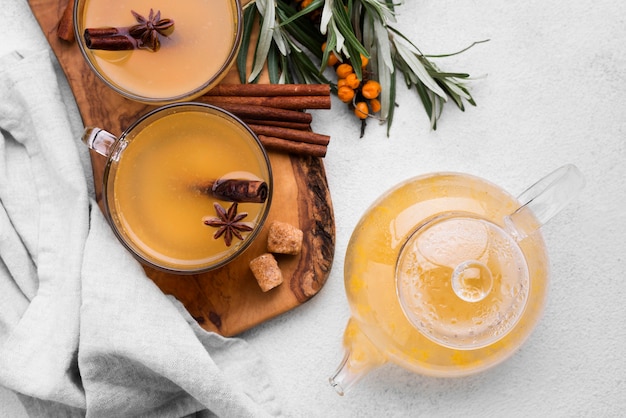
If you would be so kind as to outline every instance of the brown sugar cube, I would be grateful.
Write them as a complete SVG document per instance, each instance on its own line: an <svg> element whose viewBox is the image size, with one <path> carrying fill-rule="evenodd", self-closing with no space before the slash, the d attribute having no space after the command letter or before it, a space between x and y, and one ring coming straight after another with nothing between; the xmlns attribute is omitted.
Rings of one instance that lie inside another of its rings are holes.
<svg viewBox="0 0 626 418"><path fill-rule="evenodd" d="M284 222L274 221L270 226L268 233L267 248L269 252L283 254L295 255L300 253L303 239L303 232L299 229L292 225Z"/></svg>
<svg viewBox="0 0 626 418"><path fill-rule="evenodd" d="M263 292L266 292L282 283L283 279L282 273L273 255L269 253L265 253L251 260L249 264L251 270Z"/></svg>

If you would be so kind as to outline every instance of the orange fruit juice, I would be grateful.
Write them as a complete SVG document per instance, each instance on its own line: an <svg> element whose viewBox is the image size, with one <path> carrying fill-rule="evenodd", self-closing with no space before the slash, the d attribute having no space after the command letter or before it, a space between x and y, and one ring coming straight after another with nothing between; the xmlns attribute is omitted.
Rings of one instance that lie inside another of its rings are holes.
<svg viewBox="0 0 626 418"><path fill-rule="evenodd" d="M216 84L223 77L233 61L238 48L238 14L235 0L195 0L179 1L157 0L84 0L79 6L79 30L82 43L82 34L85 28L118 27L129 27L137 23L130 10L147 18L151 9L161 12L161 18L174 19L174 30L168 37L159 36L161 48L155 52L139 49L127 51L112 51L83 49L87 58L105 80L123 92L151 101L170 101L188 99L190 92L195 92L194 97Z"/></svg>
<svg viewBox="0 0 626 418"><path fill-rule="evenodd" d="M111 164L106 182L107 209L121 239L146 261L166 269L194 270L210 268L229 259L234 253L246 247L255 233L246 230L241 233L243 241L235 236L230 244L222 237L214 238L218 228L206 225L203 220L208 217L217 217L215 202L228 210L233 203L215 198L204 190L208 182L225 177L265 181L271 188L271 175L268 160L259 143L246 128L219 112L199 105L181 105L173 107L161 117L149 118L130 131L125 140L129 142L118 160ZM248 213L241 221L256 227L264 221L270 202L269 198L263 203L238 202L237 213Z"/></svg>
<svg viewBox="0 0 626 418"><path fill-rule="evenodd" d="M514 198L494 185L472 176L452 174L436 174L412 179L395 188L379 199L365 214L355 229L348 246L345 263L345 285L352 312L352 319L343 338L346 346L359 345L357 333L351 331L354 326L360 328L373 344L390 360L419 373L440 376L459 376L482 370L507 358L527 338L542 312L547 290L547 262L543 240L538 233L520 243L527 264L530 280L526 306L513 330L496 342L485 347L476 349L454 349L435 343L417 330L407 318L399 302L396 287L396 267L401 248L418 225L425 220L448 211L460 211L475 214L497 224L501 222L503 217L513 212L520 205ZM431 282L426 284L426 293L437 303L437 294L444 295L447 305L436 307L437 314L451 323L455 322L451 315L459 315L459 322L466 321L466 301L451 296L449 272L441 276L435 270ZM482 303L487 310L492 300L485 298ZM499 285L496 278L494 285Z"/></svg>

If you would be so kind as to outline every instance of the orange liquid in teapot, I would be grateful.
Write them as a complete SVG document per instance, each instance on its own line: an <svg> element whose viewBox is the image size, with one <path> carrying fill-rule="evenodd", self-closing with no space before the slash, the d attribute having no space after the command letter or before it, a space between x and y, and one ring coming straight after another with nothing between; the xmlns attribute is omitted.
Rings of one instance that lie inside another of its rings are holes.
<svg viewBox="0 0 626 418"><path fill-rule="evenodd" d="M527 338L542 312L547 288L547 264L542 237L538 234L524 240L520 245L528 265L529 284L526 307L514 329L499 340L483 348L471 349L452 349L436 343L419 332L407 318L400 305L396 291L396 265L401 248L416 226L430 217L449 211L469 212L498 223L517 208L518 204L515 199L494 185L474 177L454 174L440 174L409 180L379 199L366 213L356 227L348 247L345 263L345 285L352 312L353 326L358 326L377 348L392 361L419 373L440 376L457 376L473 373L498 363L514 352ZM451 297L450 271L433 269L430 279L423 290L440 319L447 323L463 322L472 316L467 311L470 303L459 298ZM350 347L358 337L349 327L345 334L344 344ZM488 297L480 302L487 311L494 301ZM492 286L499 286L497 276ZM445 300L445 305L437 306L440 300ZM352 347L354 353L359 347Z"/></svg>
<svg viewBox="0 0 626 418"><path fill-rule="evenodd" d="M179 1L157 0L85 0L83 12L83 28L113 27L128 27L137 23L130 10L132 10L147 18L151 9L161 12L161 18L169 18L175 21L173 33L166 38L161 37L161 47L156 53L144 50L118 51L87 50L91 59L109 81L123 89L138 95L150 98L168 98L183 95L198 88L215 76L228 59L235 42L236 25L235 6L233 0L193 0Z"/></svg>
<svg viewBox="0 0 626 418"><path fill-rule="evenodd" d="M134 129L127 138L129 142L118 163L114 163L108 177L108 199L109 211L114 222L125 238L148 261L172 269L186 269L203 268L227 257L245 242L234 237L230 246L226 245L224 237L214 238L217 228L203 224L203 217L218 217L213 203L218 202L226 211L232 204L200 191L200 186L226 175L237 173L234 177L269 182L267 166L261 150L247 130L218 114L195 111L177 110L169 115L150 121L134 136ZM264 203L238 203L238 213L248 213L242 221L257 225L269 200ZM244 240L251 232L242 232Z"/></svg>

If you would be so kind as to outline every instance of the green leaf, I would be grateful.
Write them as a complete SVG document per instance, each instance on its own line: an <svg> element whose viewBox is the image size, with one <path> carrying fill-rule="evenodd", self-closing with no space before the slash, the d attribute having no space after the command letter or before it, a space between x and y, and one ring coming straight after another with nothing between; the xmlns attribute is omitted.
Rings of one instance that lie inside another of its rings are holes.
<svg viewBox="0 0 626 418"><path fill-rule="evenodd" d="M250 76L248 77L248 81L251 81L257 78L261 72L265 64L272 40L275 21L275 5L274 0L256 0L256 4L259 11L262 16L261 26L254 59L253 66Z"/></svg>
<svg viewBox="0 0 626 418"><path fill-rule="evenodd" d="M352 50L362 54L367 57L369 57L369 52L364 48L359 40L355 36L349 16L341 2L334 2L333 14L334 18L332 19L336 24L336 26L341 34L345 37L347 44ZM354 59L353 55L349 55L351 59Z"/></svg>
<svg viewBox="0 0 626 418"><path fill-rule="evenodd" d="M390 42L388 33L386 29L380 21L374 19L373 25L378 48L378 52L383 58L384 64L391 70L393 70L393 61Z"/></svg>
<svg viewBox="0 0 626 418"><path fill-rule="evenodd" d="M429 73L433 78L437 79L452 78L469 78L469 74L465 73L456 73L446 72L430 71L429 69Z"/></svg>
<svg viewBox="0 0 626 418"><path fill-rule="evenodd" d="M281 26L292 24L296 20L307 15L308 14L317 9L324 6L325 0L315 0L305 8L296 13L287 19L281 22ZM278 3L283 3L282 1Z"/></svg>
<svg viewBox="0 0 626 418"><path fill-rule="evenodd" d="M395 71L390 72L389 85L389 100L388 113L386 118L387 124L387 135L389 136L390 131L393 121L395 109L396 103L395 105L396 97L396 75Z"/></svg>
<svg viewBox="0 0 626 418"><path fill-rule="evenodd" d="M281 75L280 66L281 57L283 56L279 50L276 45L272 44L268 53L267 63L268 73L270 83L275 84L280 83L280 79Z"/></svg>
<svg viewBox="0 0 626 418"><path fill-rule="evenodd" d="M246 72L247 68L248 51L254 22L257 15L257 11L256 7L245 8L243 20L244 27L243 25L242 42L237 58L237 64L240 82L244 84L247 82Z"/></svg>
<svg viewBox="0 0 626 418"><path fill-rule="evenodd" d="M382 3L377 0L361 0L364 6L367 10L370 15L375 15L378 17L375 19L384 24L385 24L389 21L394 22L396 21L395 15L393 9L389 8L387 4Z"/></svg>
<svg viewBox="0 0 626 418"><path fill-rule="evenodd" d="M328 34L326 42L326 48L323 53L321 60L321 66L320 64L319 74L323 73L327 67L328 60L331 53L336 50L336 37L334 31Z"/></svg>
<svg viewBox="0 0 626 418"><path fill-rule="evenodd" d="M288 25L284 25L276 29L287 33L299 43L309 50L315 57L322 57L321 45L324 41L324 39L320 34L315 32L307 18L299 20ZM279 8L277 11L278 20L281 21L289 16L283 8Z"/></svg>
<svg viewBox="0 0 626 418"><path fill-rule="evenodd" d="M476 45L482 43L488 42L489 40L490 39L485 39L487 40L476 41L467 47L455 52L447 54L435 55L425 55L425 57L432 58L439 58L448 57L460 54L470 49Z"/></svg>
<svg viewBox="0 0 626 418"><path fill-rule="evenodd" d="M415 86L416 90L426 112L431 120L434 110L434 106L432 101L425 86L421 83L416 83Z"/></svg>
<svg viewBox="0 0 626 418"><path fill-rule="evenodd" d="M398 53L406 63L427 88L439 96L444 100L446 100L446 94L431 76L429 75L424 66L417 57L414 52L409 49L401 43L396 42L395 46Z"/></svg>

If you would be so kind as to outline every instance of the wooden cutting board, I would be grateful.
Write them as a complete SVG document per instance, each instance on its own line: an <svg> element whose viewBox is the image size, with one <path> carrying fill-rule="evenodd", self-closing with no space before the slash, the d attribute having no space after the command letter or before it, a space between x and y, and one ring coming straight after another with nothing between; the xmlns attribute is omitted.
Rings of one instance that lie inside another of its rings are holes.
<svg viewBox="0 0 626 418"><path fill-rule="evenodd" d="M191 314L204 329L217 332L225 336L233 336L258 324L301 305L317 293L327 280L333 260L335 241L334 215L324 167L321 159L314 157L303 157L269 152L274 176L274 191L271 209L265 226L258 239L237 259L224 267L208 273L186 276L168 274L145 267L147 274L164 293L173 295L182 302ZM155 108L125 99L103 84L93 73L83 59L76 42L63 41L57 37L57 25L69 0L29 0L30 6L64 71L74 94L85 126L98 126L118 135L138 117ZM282 285L266 293L261 291L247 264L250 260L266 251L267 226L274 220L287 222L297 226L304 231L303 250L298 256L276 256L285 280ZM102 181L105 159L92 151L91 156L97 199L101 204ZM238 83L238 77L234 68L222 83Z"/></svg>

